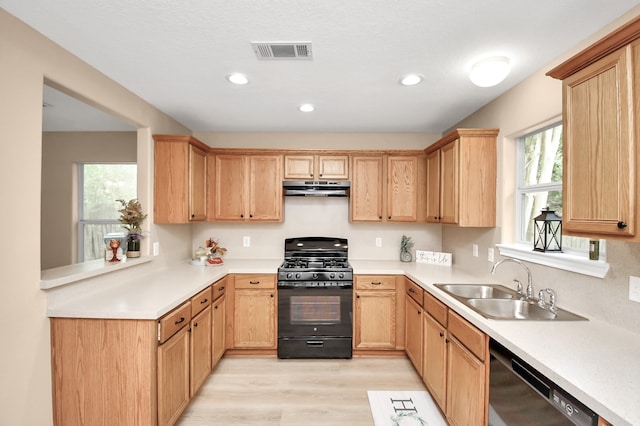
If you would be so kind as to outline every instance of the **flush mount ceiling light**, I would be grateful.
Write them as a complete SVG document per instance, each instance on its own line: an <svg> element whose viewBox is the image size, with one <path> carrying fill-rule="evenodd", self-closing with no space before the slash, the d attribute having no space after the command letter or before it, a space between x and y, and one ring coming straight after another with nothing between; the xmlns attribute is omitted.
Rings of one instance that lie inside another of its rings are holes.
<svg viewBox="0 0 640 426"><path fill-rule="evenodd" d="M405 86L411 86L419 84L422 80L422 76L417 74L409 74L404 76L403 76L401 80L400 81L401 84Z"/></svg>
<svg viewBox="0 0 640 426"><path fill-rule="evenodd" d="M302 104L299 106L299 110L302 112L311 112L315 110L315 106L313 104L305 103L306 104Z"/></svg>
<svg viewBox="0 0 640 426"><path fill-rule="evenodd" d="M469 77L474 84L480 87L489 87L497 85L504 80L510 71L510 65L508 57L493 57L481 60L473 65Z"/></svg>
<svg viewBox="0 0 640 426"><path fill-rule="evenodd" d="M227 77L228 81L234 84L239 85L244 85L248 83L248 79L246 75L241 73L234 73L227 75Z"/></svg>

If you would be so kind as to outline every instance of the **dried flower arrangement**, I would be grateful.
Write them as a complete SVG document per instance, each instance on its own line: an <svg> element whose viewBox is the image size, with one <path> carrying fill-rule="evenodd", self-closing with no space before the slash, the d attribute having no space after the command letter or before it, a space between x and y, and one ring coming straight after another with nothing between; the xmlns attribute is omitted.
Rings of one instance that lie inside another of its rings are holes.
<svg viewBox="0 0 640 426"><path fill-rule="evenodd" d="M213 238L209 238L206 242L206 246L209 251L210 255L216 255L223 256L227 251L227 249L223 247L220 247L218 242L217 240Z"/></svg>
<svg viewBox="0 0 640 426"><path fill-rule="evenodd" d="M143 213L141 204L137 199L133 199L126 201L122 199L119 199L115 201L121 202L122 208L117 211L121 214L119 221L128 232L128 236L132 239L137 239L142 236L142 231L141 224L148 215Z"/></svg>

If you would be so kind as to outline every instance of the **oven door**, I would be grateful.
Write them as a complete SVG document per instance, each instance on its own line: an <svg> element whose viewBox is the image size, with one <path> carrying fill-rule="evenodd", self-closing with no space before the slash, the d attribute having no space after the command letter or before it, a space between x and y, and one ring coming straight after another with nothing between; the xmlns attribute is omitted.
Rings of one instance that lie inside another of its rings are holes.
<svg viewBox="0 0 640 426"><path fill-rule="evenodd" d="M278 288L278 337L352 337L352 307L353 293L351 287L297 287L293 288Z"/></svg>

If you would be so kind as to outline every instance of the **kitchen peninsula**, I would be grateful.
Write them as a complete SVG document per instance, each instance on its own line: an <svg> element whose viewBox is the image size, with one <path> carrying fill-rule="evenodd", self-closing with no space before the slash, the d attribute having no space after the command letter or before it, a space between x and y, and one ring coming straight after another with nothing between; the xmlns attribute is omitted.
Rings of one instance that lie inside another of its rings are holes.
<svg viewBox="0 0 640 426"><path fill-rule="evenodd" d="M640 371L628 367L637 361L634 355L640 352L640 342L635 334L596 320L568 322L522 321L499 321L486 319L467 308L460 302L433 286L437 283L470 283L479 281L473 275L453 267L389 261L350 260L355 275L395 275L408 277L480 330L499 342L572 394L609 422L619 425L640 423L640 410L634 397L640 393ZM67 301L48 305L48 313L54 328L57 318L80 318L88 320L156 321L215 282L230 274L274 274L281 260L227 260L222 266L214 267L191 266L186 262L151 273L143 279L124 280L73 298L71 289ZM54 394L54 404L70 404L69 400L57 401ZM64 380L54 369L54 380ZM125 401L110 401L117 406Z"/></svg>

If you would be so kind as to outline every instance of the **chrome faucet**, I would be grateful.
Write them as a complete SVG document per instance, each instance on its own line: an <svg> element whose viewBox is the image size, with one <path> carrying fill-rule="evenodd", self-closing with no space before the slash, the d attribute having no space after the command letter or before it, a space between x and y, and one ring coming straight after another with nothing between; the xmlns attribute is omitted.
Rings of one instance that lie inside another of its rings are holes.
<svg viewBox="0 0 640 426"><path fill-rule="evenodd" d="M515 263L519 265L526 271L527 275L527 281L526 296L529 300L534 298L534 292L532 282L532 276L531 272L527 266L519 260L511 258L505 258L495 263L492 267L490 273L495 275L498 266L502 264L507 262L511 262Z"/></svg>

